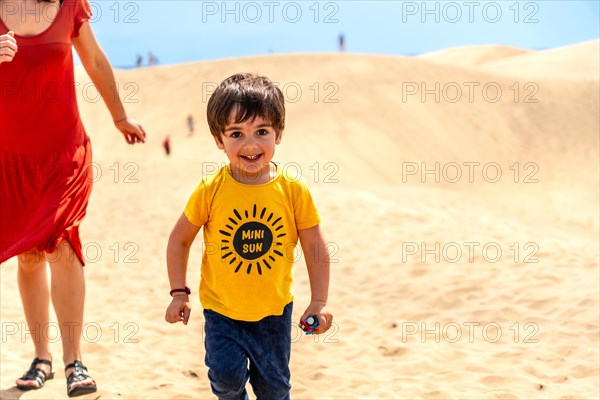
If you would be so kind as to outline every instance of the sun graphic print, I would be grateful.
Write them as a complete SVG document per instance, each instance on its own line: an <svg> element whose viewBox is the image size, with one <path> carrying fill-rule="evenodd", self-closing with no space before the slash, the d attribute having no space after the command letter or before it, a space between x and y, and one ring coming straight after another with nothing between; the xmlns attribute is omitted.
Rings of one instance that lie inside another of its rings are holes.
<svg viewBox="0 0 600 400"><path fill-rule="evenodd" d="M249 274L254 270L261 276L264 268L270 270L277 257L283 257L283 246L282 239L287 234L281 231L284 227L281 221L282 217L277 217L265 207L258 213L256 204L254 204L251 211L245 210L243 212L233 209L233 215L228 218L230 224L226 224L224 229L219 230L222 236L221 247L222 260L232 266L236 274L241 270Z"/></svg>

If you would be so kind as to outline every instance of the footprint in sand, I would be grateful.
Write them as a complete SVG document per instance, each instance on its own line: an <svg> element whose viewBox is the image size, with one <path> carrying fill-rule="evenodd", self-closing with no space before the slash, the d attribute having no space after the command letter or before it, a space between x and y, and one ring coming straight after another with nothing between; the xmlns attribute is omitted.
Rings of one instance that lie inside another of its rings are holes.
<svg viewBox="0 0 600 400"><path fill-rule="evenodd" d="M379 350L382 355L386 357L402 356L404 354L408 351L408 349L399 347L397 347L389 349L387 347L383 346L379 346Z"/></svg>
<svg viewBox="0 0 600 400"><path fill-rule="evenodd" d="M198 374L191 370L187 370L189 371L183 371L183 374L188 377L197 378L199 377Z"/></svg>

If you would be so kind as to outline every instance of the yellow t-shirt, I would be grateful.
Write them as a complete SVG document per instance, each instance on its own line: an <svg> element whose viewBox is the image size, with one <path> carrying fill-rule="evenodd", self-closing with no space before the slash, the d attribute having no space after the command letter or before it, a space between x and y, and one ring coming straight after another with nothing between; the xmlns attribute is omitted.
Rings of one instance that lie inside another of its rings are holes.
<svg viewBox="0 0 600 400"><path fill-rule="evenodd" d="M272 315L282 315L284 306L293 300L292 283L292 267L297 254L295 250L298 239L298 230L311 228L319 224L320 218L304 178L283 173L278 166L275 179L268 183L256 185L241 184L232 177L229 166L224 166L215 174L202 179L188 201L184 213L191 223L204 228L204 251L201 268L200 299L203 308L212 310L233 319L247 321L257 321Z"/></svg>

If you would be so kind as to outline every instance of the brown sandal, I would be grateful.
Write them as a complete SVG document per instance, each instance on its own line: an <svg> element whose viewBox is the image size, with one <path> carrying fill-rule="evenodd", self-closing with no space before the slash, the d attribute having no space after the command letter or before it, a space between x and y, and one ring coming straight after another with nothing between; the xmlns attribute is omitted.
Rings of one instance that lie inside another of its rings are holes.
<svg viewBox="0 0 600 400"><path fill-rule="evenodd" d="M65 373L68 369L72 368L73 370L67 378L67 393L69 397L73 397L96 392L97 388L95 381L87 374L87 369L80 360L76 360L72 363L68 364L65 368ZM92 384L74 387L71 386L75 383L88 379L92 379Z"/></svg>
<svg viewBox="0 0 600 400"><path fill-rule="evenodd" d="M29 381L35 381L39 386L19 385L15 386L20 390L25 391L41 389L44 385L46 380L50 380L54 377L54 373L52 370L52 362L49 360L40 359L36 357L33 361L28 371L19 379ZM44 364L50 366L50 372L46 373L43 369L37 367L38 364Z"/></svg>

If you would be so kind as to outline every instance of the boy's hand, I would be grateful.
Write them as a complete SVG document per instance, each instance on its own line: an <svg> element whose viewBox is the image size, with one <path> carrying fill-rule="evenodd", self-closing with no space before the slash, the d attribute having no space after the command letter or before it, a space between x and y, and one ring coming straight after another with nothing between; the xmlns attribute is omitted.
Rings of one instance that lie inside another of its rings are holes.
<svg viewBox="0 0 600 400"><path fill-rule="evenodd" d="M174 297L171 302L166 311L165 320L170 323L183 322L184 325L187 325L191 312L191 308L189 302L189 295L179 295Z"/></svg>
<svg viewBox="0 0 600 400"><path fill-rule="evenodd" d="M317 327L314 332L314 334L320 334L324 333L331 328L333 320L333 315L326 310L326 303L322 301L312 301L306 310L301 317L300 320L304 320L310 316L315 315L317 316L319 323Z"/></svg>

